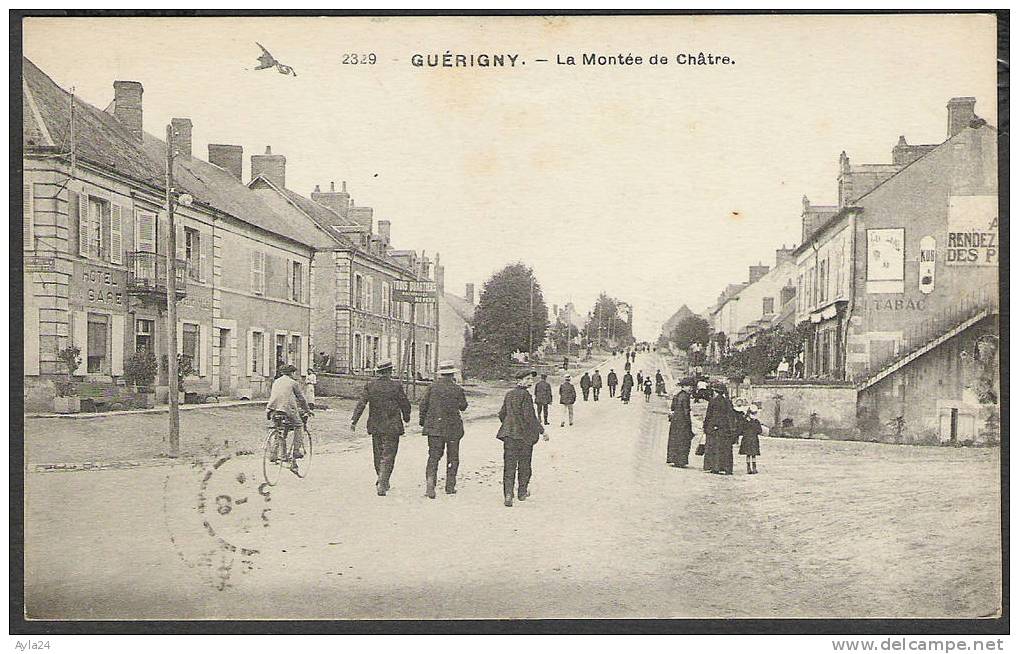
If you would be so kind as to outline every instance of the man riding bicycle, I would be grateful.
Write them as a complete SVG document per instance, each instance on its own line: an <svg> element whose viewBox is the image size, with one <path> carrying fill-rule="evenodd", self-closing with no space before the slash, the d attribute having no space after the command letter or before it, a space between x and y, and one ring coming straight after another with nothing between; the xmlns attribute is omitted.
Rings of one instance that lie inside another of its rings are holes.
<svg viewBox="0 0 1019 654"><path fill-rule="evenodd" d="M292 428L294 435L294 461L290 461L291 467L296 469L297 465L296 460L304 457L303 435L304 421L312 413L306 400L300 388L300 384L296 377L297 368L293 365L285 364L278 369L282 375L273 382L269 400L267 404L267 419L274 422L278 421L284 429L282 442L285 456L285 449L286 438ZM277 461L278 452L274 450L270 458L272 462Z"/></svg>

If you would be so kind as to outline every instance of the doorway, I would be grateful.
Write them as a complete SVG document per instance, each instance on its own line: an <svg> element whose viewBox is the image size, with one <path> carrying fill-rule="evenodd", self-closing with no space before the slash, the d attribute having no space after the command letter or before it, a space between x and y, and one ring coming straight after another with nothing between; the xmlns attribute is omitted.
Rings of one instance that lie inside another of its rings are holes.
<svg viewBox="0 0 1019 654"><path fill-rule="evenodd" d="M219 328L217 345L218 355L218 378L216 390L223 394L229 393L230 389L230 383L232 372L232 350L230 346L230 330L225 328Z"/></svg>

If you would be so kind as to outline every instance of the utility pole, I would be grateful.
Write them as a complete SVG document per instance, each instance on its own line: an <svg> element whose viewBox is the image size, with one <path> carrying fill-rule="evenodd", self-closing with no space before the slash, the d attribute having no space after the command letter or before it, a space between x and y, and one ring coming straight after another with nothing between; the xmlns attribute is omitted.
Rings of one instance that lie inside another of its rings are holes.
<svg viewBox="0 0 1019 654"><path fill-rule="evenodd" d="M529 322L528 326L529 330L529 346L528 359L534 350L533 345L533 322L534 300L534 279L532 275L530 279L529 306Z"/></svg>
<svg viewBox="0 0 1019 654"><path fill-rule="evenodd" d="M440 330L440 304L442 300L444 282L444 278L442 281L442 287L440 287L440 254L436 252L435 259L434 278L436 286L436 302L434 312L434 331L435 335L433 378L438 380Z"/></svg>
<svg viewBox="0 0 1019 654"><path fill-rule="evenodd" d="M176 234L174 218L173 178L174 138L172 125L166 125L166 165L165 196L167 220L168 240L166 259L167 319L167 340L169 424L169 455L176 458L179 454L179 414L177 349L176 328L177 323L176 290ZM156 267L158 271L158 253Z"/></svg>

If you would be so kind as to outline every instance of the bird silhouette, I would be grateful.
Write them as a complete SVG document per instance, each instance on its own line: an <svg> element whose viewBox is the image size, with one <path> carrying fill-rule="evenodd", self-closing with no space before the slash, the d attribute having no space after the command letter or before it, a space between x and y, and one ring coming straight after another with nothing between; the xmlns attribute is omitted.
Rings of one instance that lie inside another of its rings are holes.
<svg viewBox="0 0 1019 654"><path fill-rule="evenodd" d="M258 57L259 65L255 67L255 71L275 67L279 73L286 75L292 75L296 77L297 75L293 68L278 61L273 56L266 48L259 43L255 42L263 53Z"/></svg>

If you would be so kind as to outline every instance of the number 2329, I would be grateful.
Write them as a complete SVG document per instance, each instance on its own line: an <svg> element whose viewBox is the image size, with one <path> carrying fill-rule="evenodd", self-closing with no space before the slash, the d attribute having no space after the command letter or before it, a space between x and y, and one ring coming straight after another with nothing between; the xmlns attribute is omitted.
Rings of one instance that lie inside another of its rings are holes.
<svg viewBox="0 0 1019 654"><path fill-rule="evenodd" d="M353 53L343 54L341 63L345 65L372 65L376 63L377 58L375 53L363 53L359 54Z"/></svg>

